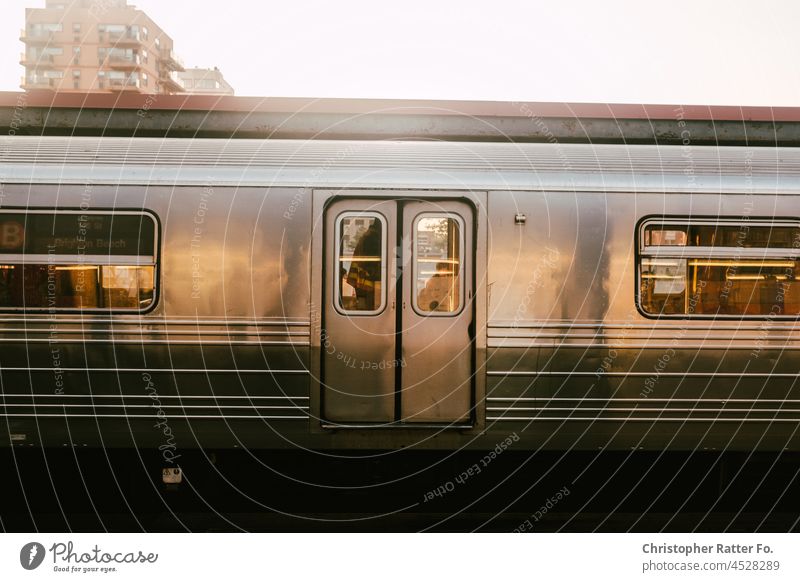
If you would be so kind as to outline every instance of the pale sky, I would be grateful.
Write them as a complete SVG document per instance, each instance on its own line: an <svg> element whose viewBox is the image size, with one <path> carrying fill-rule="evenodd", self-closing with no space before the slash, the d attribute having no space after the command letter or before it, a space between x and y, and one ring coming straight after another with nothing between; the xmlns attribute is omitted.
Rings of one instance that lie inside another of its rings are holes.
<svg viewBox="0 0 800 582"><path fill-rule="evenodd" d="M793 0L736 1L678 0L667 2L612 0L589 1L433 0L372 1L358 0L128 0L144 11L175 40L175 50L188 66L219 67L238 95L322 97L402 98L800 106L800 2ZM0 0L0 90L18 90L23 69L18 62L24 45L17 39L24 24L24 7L42 7L45 0Z"/></svg>

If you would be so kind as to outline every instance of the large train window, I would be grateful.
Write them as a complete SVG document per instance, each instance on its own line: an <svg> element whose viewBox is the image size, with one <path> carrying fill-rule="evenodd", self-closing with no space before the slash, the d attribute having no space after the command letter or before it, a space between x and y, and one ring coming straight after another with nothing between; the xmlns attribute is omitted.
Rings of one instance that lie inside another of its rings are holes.
<svg viewBox="0 0 800 582"><path fill-rule="evenodd" d="M336 223L336 252L339 274L334 278L337 309L343 313L370 315L378 313L383 309L385 301L386 259L386 225L384 217L374 212L349 212L339 216Z"/></svg>
<svg viewBox="0 0 800 582"><path fill-rule="evenodd" d="M413 229L414 247L413 279L415 287L412 297L415 310L422 315L451 315L460 311L463 288L463 281L461 273L461 262L463 254L463 225L459 216L425 213L416 218Z"/></svg>
<svg viewBox="0 0 800 582"><path fill-rule="evenodd" d="M151 215L139 212L25 211L0 211L0 309L52 312L68 310L93 311L143 311L151 307L155 300L157 232L155 219Z"/></svg>
<svg viewBox="0 0 800 582"><path fill-rule="evenodd" d="M655 219L642 222L639 234L639 302L643 313L659 316L714 316L797 317L800 313L800 291L798 255L800 251L800 223L784 221L732 220Z"/></svg>

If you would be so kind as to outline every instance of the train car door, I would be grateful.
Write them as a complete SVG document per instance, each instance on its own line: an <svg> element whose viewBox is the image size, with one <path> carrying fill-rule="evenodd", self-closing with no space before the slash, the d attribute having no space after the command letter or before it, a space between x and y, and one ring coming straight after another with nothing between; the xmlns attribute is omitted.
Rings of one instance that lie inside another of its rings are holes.
<svg viewBox="0 0 800 582"><path fill-rule="evenodd" d="M320 347L323 421L337 424L368 423L378 425L451 424L466 425L471 423L474 399L474 219L472 205L456 200L378 199L340 199L328 205L325 212L323 304Z"/></svg>

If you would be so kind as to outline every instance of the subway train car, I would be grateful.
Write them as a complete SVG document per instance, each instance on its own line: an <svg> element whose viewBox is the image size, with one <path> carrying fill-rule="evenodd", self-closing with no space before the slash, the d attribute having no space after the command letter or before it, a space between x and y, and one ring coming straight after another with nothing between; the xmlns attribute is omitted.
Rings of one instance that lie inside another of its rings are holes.
<svg viewBox="0 0 800 582"><path fill-rule="evenodd" d="M174 452L186 449L471 449L799 450L800 417L800 283L800 153L793 148L435 141L16 136L4 139L0 170L0 412L6 447L155 447Z"/></svg>

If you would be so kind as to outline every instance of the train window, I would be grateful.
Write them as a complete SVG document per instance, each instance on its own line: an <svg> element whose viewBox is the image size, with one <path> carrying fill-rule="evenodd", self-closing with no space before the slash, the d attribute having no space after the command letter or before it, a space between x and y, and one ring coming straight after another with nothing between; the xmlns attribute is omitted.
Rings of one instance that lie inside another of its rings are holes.
<svg viewBox="0 0 800 582"><path fill-rule="evenodd" d="M126 212L100 213L61 210L57 212L47 211L0 211L0 309L36 311L87 310L94 311L121 310L140 311L151 307L155 299L156 253L156 225L152 216L142 213Z"/></svg>
<svg viewBox="0 0 800 582"><path fill-rule="evenodd" d="M800 283L797 278L800 273L800 225L789 222L681 220L652 220L642 224L639 241L639 299L642 310L648 314L662 316L721 316L800 317Z"/></svg>
<svg viewBox="0 0 800 582"><path fill-rule="evenodd" d="M386 257L386 227L384 218L380 214L369 212L355 212L342 214L337 220L336 252L338 260L339 275L335 279L337 308L342 312L364 315L375 314L382 311L385 301Z"/></svg>
<svg viewBox="0 0 800 582"><path fill-rule="evenodd" d="M460 217L447 215L424 214L416 218L414 225L414 277L415 291L413 297L414 308L420 313L426 315L446 315L455 313L460 310L463 285L461 274L461 259L463 255L463 230Z"/></svg>
<svg viewBox="0 0 800 582"><path fill-rule="evenodd" d="M678 225L674 224L647 224L644 228L643 242L645 247L672 246L707 247L768 248L792 249L799 231L797 226L755 224L751 225L746 222L740 225L734 224L707 223Z"/></svg>

